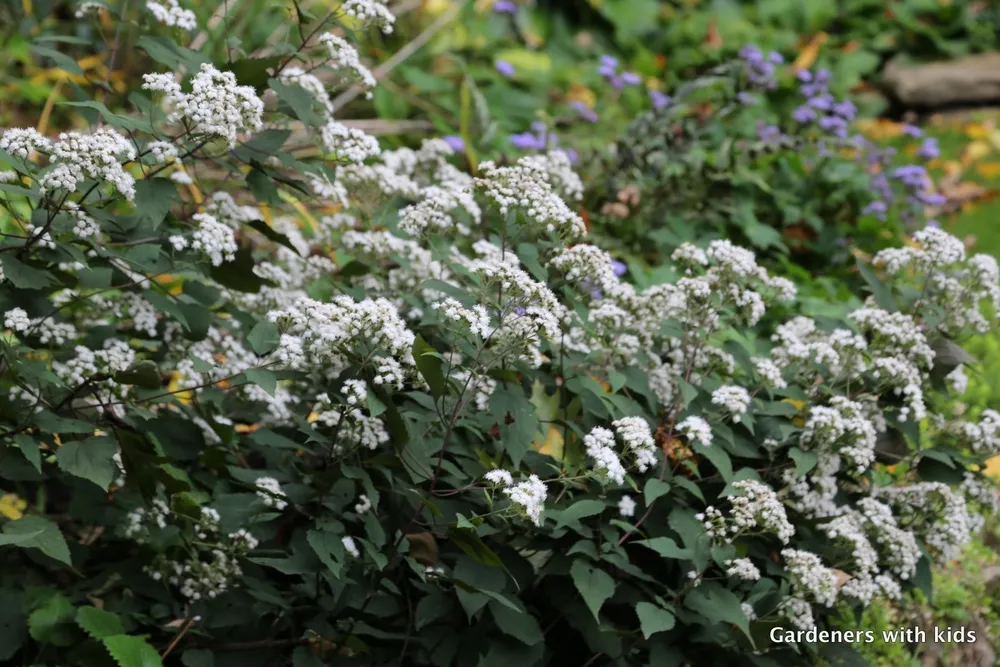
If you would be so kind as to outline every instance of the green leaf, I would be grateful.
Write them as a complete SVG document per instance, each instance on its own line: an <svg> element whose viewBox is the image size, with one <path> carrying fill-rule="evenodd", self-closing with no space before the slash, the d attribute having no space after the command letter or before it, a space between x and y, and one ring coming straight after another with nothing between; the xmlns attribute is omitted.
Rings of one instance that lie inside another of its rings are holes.
<svg viewBox="0 0 1000 667"><path fill-rule="evenodd" d="M314 110L314 97L299 85L285 84L277 79L272 78L268 80L268 85L291 110L296 118L309 125L316 127L323 126L323 121Z"/></svg>
<svg viewBox="0 0 1000 667"><path fill-rule="evenodd" d="M306 536L307 542L321 562L326 566L334 578L339 579L342 571L345 552L342 540L343 535L338 535L330 529L323 529L319 530L309 530Z"/></svg>
<svg viewBox="0 0 1000 667"><path fill-rule="evenodd" d="M133 385L145 388L156 389L161 387L162 381L159 369L156 363L150 360L140 360L132 364L125 370L114 373L114 380L122 384Z"/></svg>
<svg viewBox="0 0 1000 667"><path fill-rule="evenodd" d="M699 443L692 446L693 451L700 456L710 461L719 473L723 480L727 482L731 481L733 473L731 460L729 454L720 447L711 445L705 446Z"/></svg>
<svg viewBox="0 0 1000 667"><path fill-rule="evenodd" d="M181 663L186 667L215 667L214 654L209 649L187 649L181 656Z"/></svg>
<svg viewBox="0 0 1000 667"><path fill-rule="evenodd" d="M158 653L146 640L139 637L124 635L116 635L103 638L105 647L120 667L162 667L162 662Z"/></svg>
<svg viewBox="0 0 1000 667"><path fill-rule="evenodd" d="M273 351L278 347L280 340L280 333L276 324L270 321L264 320L260 320L253 328L247 336L247 340L252 350L259 356L263 356Z"/></svg>
<svg viewBox="0 0 1000 667"><path fill-rule="evenodd" d="M14 439L25 458L39 472L41 472L41 454L38 441L33 437L23 434L18 434Z"/></svg>
<svg viewBox="0 0 1000 667"><path fill-rule="evenodd" d="M801 477L817 466L818 458L815 453L801 450L797 447L793 447L788 451L789 456L795 463L796 476Z"/></svg>
<svg viewBox="0 0 1000 667"><path fill-rule="evenodd" d="M611 576L598 568L594 567L584 560L576 559L570 569L571 576L577 590L581 595L594 617L599 623L599 612L604 603L615 593L615 581Z"/></svg>
<svg viewBox="0 0 1000 667"><path fill-rule="evenodd" d="M35 268L18 260L10 252L0 255L0 264L2 264L5 279L9 281L14 287L22 289L41 289L47 287L53 283L54 279L50 273Z"/></svg>
<svg viewBox="0 0 1000 667"><path fill-rule="evenodd" d="M49 411L44 410L36 415L35 422L41 430L49 433L70 434L78 434L83 433L92 434L94 431L94 425L89 422L81 420L60 417Z"/></svg>
<svg viewBox="0 0 1000 667"><path fill-rule="evenodd" d="M371 417L378 417L387 411L387 406L378 396L373 390L369 389L367 395L367 406Z"/></svg>
<svg viewBox="0 0 1000 667"><path fill-rule="evenodd" d="M272 397L277 385L277 377L274 372L263 368L250 368L244 372L247 380L259 386Z"/></svg>
<svg viewBox="0 0 1000 667"><path fill-rule="evenodd" d="M577 502L566 509L559 513L558 519L555 527L557 528L574 524L578 524L580 519L600 514L606 508L606 504L602 501L594 499L585 499Z"/></svg>
<svg viewBox="0 0 1000 667"><path fill-rule="evenodd" d="M117 446L114 440L104 437L93 437L83 441L71 441L62 445L56 452L56 459L60 468L69 474L89 480L106 491L115 477L116 467L113 458L117 451Z"/></svg>
<svg viewBox="0 0 1000 667"><path fill-rule="evenodd" d="M115 113L110 110L103 104L99 102L91 100L84 101L69 101L61 102L60 105L88 108L93 109L99 112L104 121L110 125L119 129L137 131L149 131L150 127L149 122L142 118L135 118ZM176 191L176 185L173 185L174 190ZM138 193L138 182L137 184L137 195Z"/></svg>
<svg viewBox="0 0 1000 667"><path fill-rule="evenodd" d="M536 619L526 611L517 611L492 599L488 606L499 629L503 632L530 646L543 641L543 635Z"/></svg>
<svg viewBox="0 0 1000 667"><path fill-rule="evenodd" d="M651 539L635 541L635 543L646 547L656 552L664 558L684 560L691 558L691 553L689 549L679 547L673 539L666 537L657 537Z"/></svg>
<svg viewBox="0 0 1000 667"><path fill-rule="evenodd" d="M29 629L32 638L41 643L59 646L67 646L74 643L76 630L72 622L73 616L73 606L67 598L59 593L50 597L30 614L28 621Z"/></svg>
<svg viewBox="0 0 1000 667"><path fill-rule="evenodd" d="M253 270L255 264L250 249L242 246L237 252L233 261L224 263L217 267L211 267L210 272L211 277L222 286L239 291L250 293L257 293L263 285L270 283L256 275Z"/></svg>
<svg viewBox="0 0 1000 667"><path fill-rule="evenodd" d="M278 205L280 201L278 190L272 178L263 170L255 167L246 175L246 182L252 193L258 201L273 205Z"/></svg>
<svg viewBox="0 0 1000 667"><path fill-rule="evenodd" d="M860 273L866 282L877 304L883 309L893 313L896 309L896 305L890 289L878 278L870 266L860 258L856 258L856 265Z"/></svg>
<svg viewBox="0 0 1000 667"><path fill-rule="evenodd" d="M79 626L92 637L96 639L101 639L109 636L127 634L118 616L111 612L91 606L78 608L76 620Z"/></svg>
<svg viewBox="0 0 1000 667"><path fill-rule="evenodd" d="M478 563L492 567L503 567L503 563L497 554L486 545L475 531L468 529L450 528L449 533L449 539L465 553Z"/></svg>
<svg viewBox="0 0 1000 667"><path fill-rule="evenodd" d="M171 207L178 199L177 184L167 178L151 178L137 181L136 186L135 204L138 212L153 225L153 229L159 226L169 211Z"/></svg>
<svg viewBox="0 0 1000 667"><path fill-rule="evenodd" d="M671 487L670 483L659 479L655 477L651 477L646 483L644 487L644 500L647 507L658 498L670 492Z"/></svg>
<svg viewBox="0 0 1000 667"><path fill-rule="evenodd" d="M32 52L39 56L51 59L56 65L60 69L70 74L83 76L84 72L76 61L62 52L46 47L40 46L36 44L31 47Z"/></svg>
<svg viewBox="0 0 1000 667"><path fill-rule="evenodd" d="M434 349L418 334L413 345L413 356L417 367L430 389L433 396L438 397L445 393L445 381L441 361Z"/></svg>
<svg viewBox="0 0 1000 667"><path fill-rule="evenodd" d="M282 57L278 56L271 56L263 58L244 58L231 63L228 68L235 76L239 84L251 86L260 94L266 87L270 76L267 70L274 68L280 64Z"/></svg>
<svg viewBox="0 0 1000 667"><path fill-rule="evenodd" d="M644 637L647 639L655 633L669 630L673 628L675 624L675 617L671 612L658 606L648 602L640 602L636 604L635 610L640 622L640 627Z"/></svg>
<svg viewBox="0 0 1000 667"><path fill-rule="evenodd" d="M27 516L5 524L3 528L3 537L12 538L29 534L28 538L13 545L23 548L36 548L46 555L67 565L72 566L69 550L64 538L56 525L48 520L37 516Z"/></svg>
<svg viewBox="0 0 1000 667"><path fill-rule="evenodd" d="M688 592L684 600L685 606L704 617L713 623L720 622L729 623L738 627L749 637L749 629L748 620L742 609L740 599L731 591L714 582L706 582Z"/></svg>
<svg viewBox="0 0 1000 667"><path fill-rule="evenodd" d="M135 44L144 51L155 61L165 65L174 72L182 65L190 72L195 72L199 70L202 63L208 62L207 58L202 54L187 48L178 46L172 39L161 37L155 37L146 35L139 38Z"/></svg>
<svg viewBox="0 0 1000 667"><path fill-rule="evenodd" d="M21 647L28 635L27 618L19 595L10 589L0 589L0 660L5 661L10 660Z"/></svg>
<svg viewBox="0 0 1000 667"><path fill-rule="evenodd" d="M262 220L255 220L244 223L248 226L257 231L270 240L285 246L298 256L299 250L294 246L288 236L277 231Z"/></svg>
<svg viewBox="0 0 1000 667"><path fill-rule="evenodd" d="M171 315L183 326L185 330L189 330L190 326L184 313L175 299L156 290L152 289L148 289L143 292L143 297L157 310Z"/></svg>

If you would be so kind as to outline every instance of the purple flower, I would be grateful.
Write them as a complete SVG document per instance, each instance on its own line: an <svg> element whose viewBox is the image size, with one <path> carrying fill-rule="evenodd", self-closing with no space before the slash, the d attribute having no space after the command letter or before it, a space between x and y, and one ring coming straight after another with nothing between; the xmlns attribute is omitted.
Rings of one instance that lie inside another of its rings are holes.
<svg viewBox="0 0 1000 667"><path fill-rule="evenodd" d="M745 91L740 91L737 95L739 102L746 106L753 106L758 104L759 100L756 96L752 94Z"/></svg>
<svg viewBox="0 0 1000 667"><path fill-rule="evenodd" d="M496 0L493 6L493 10L498 13L504 13L515 14L517 11L517 5L513 2L509 0Z"/></svg>
<svg viewBox="0 0 1000 667"><path fill-rule="evenodd" d="M811 82L813 78L812 73L808 70L805 69L798 71L796 76L800 82L807 83Z"/></svg>
<svg viewBox="0 0 1000 667"><path fill-rule="evenodd" d="M602 55L600 61L600 65L597 71L602 76L610 79L616 76L619 62L615 57L608 55Z"/></svg>
<svg viewBox="0 0 1000 667"><path fill-rule="evenodd" d="M526 131L525 133L514 134L510 135L510 140L514 147L523 150L545 150L545 144L544 138Z"/></svg>
<svg viewBox="0 0 1000 667"><path fill-rule="evenodd" d="M930 160L938 157L940 153L937 139L932 137L927 137L917 152L917 156L923 159Z"/></svg>
<svg viewBox="0 0 1000 667"><path fill-rule="evenodd" d="M494 64L497 71L501 74L506 77L511 77L515 73L515 69L513 65L506 61L500 60L495 60Z"/></svg>
<svg viewBox="0 0 1000 667"><path fill-rule="evenodd" d="M819 84L825 85L829 84L832 79L832 73L827 69L820 69L816 74L815 80Z"/></svg>
<svg viewBox="0 0 1000 667"><path fill-rule="evenodd" d="M851 102L847 100L834 104L832 109L834 113L848 121L854 120L857 110L856 106Z"/></svg>
<svg viewBox="0 0 1000 667"><path fill-rule="evenodd" d="M576 101L570 105L577 113L583 119L591 123L596 123L599 119L598 114L584 103L580 101Z"/></svg>
<svg viewBox="0 0 1000 667"><path fill-rule="evenodd" d="M782 136L780 128L775 125L768 125L762 121L759 121L756 128L758 139L763 142L768 143L775 141Z"/></svg>
<svg viewBox="0 0 1000 667"><path fill-rule="evenodd" d="M578 158L577 152L571 148L565 148L567 149L562 149L571 163L576 163Z"/></svg>
<svg viewBox="0 0 1000 667"><path fill-rule="evenodd" d="M931 219L926 222L926 226L929 228L940 228L940 224L937 220Z"/></svg>
<svg viewBox="0 0 1000 667"><path fill-rule="evenodd" d="M618 260L611 260L612 268L615 276L620 277L624 275L627 271L627 266L622 262Z"/></svg>
<svg viewBox="0 0 1000 667"><path fill-rule="evenodd" d="M862 215L872 215L881 220L885 220L887 209L886 203L880 200L875 200L871 202L861 211Z"/></svg>
<svg viewBox="0 0 1000 667"><path fill-rule="evenodd" d="M670 105L672 101L671 97L657 90L650 90L649 95L653 108L659 110L664 108Z"/></svg>
<svg viewBox="0 0 1000 667"><path fill-rule="evenodd" d="M803 124L809 123L815 120L817 118L815 111L807 106L803 105L796 109L792 114L792 118L797 122Z"/></svg>
<svg viewBox="0 0 1000 667"><path fill-rule="evenodd" d="M915 195L917 200L926 205L931 206L940 206L946 203L947 199L945 196L939 193L921 192Z"/></svg>
<svg viewBox="0 0 1000 667"><path fill-rule="evenodd" d="M824 116L819 119L819 123L820 128L837 136L842 138L847 136L848 128L848 124L845 119L835 116Z"/></svg>
<svg viewBox="0 0 1000 667"><path fill-rule="evenodd" d="M893 178L900 181L905 185L916 190L922 189L925 185L928 179L926 169L920 165L907 165L896 168L892 173Z"/></svg>
<svg viewBox="0 0 1000 667"><path fill-rule="evenodd" d="M776 65L784 64L784 58L780 53L776 52L771 52L767 55L770 62Z"/></svg>
<svg viewBox="0 0 1000 667"><path fill-rule="evenodd" d="M459 153L465 151L465 145L464 141L461 137L454 135L448 135L442 138L452 149L454 152Z"/></svg>
<svg viewBox="0 0 1000 667"><path fill-rule="evenodd" d="M753 45L747 45L740 50L739 55L744 62L748 79L751 84L756 87L768 89L774 88L777 84L774 78L776 64L780 64L783 60L780 55L774 52L770 53L766 59L762 51Z"/></svg>
<svg viewBox="0 0 1000 667"><path fill-rule="evenodd" d="M905 124L902 129L903 133L906 135L914 138L918 138L922 136L923 132L921 129L911 124Z"/></svg>
<svg viewBox="0 0 1000 667"><path fill-rule="evenodd" d="M519 316L523 316L526 312L526 309L522 306L516 306L513 310L514 313Z"/></svg>
<svg viewBox="0 0 1000 667"><path fill-rule="evenodd" d="M813 97L806 102L807 105L816 109L828 111L833 107L833 97L827 94L826 94Z"/></svg>
<svg viewBox="0 0 1000 667"><path fill-rule="evenodd" d="M625 85L639 85L641 82L641 77L637 73L633 72L624 72L621 76L621 82Z"/></svg>

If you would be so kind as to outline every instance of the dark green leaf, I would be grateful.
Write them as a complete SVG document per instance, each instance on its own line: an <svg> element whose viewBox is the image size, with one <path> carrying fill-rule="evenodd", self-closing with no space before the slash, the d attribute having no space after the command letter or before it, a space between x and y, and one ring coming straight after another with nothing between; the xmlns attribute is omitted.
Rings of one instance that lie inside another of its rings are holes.
<svg viewBox="0 0 1000 667"><path fill-rule="evenodd" d="M150 360L140 360L132 364L125 370L115 373L114 378L116 382L128 385L134 385L145 388L155 389L161 387L162 381L159 369L156 363Z"/></svg>
<svg viewBox="0 0 1000 667"><path fill-rule="evenodd" d="M79 626L92 637L96 639L101 639L109 636L125 634L126 632L117 615L105 610L90 606L78 608L76 620Z"/></svg>
<svg viewBox="0 0 1000 667"><path fill-rule="evenodd" d="M71 441L64 444L57 450L56 457L59 467L68 473L91 481L103 490L107 490L115 476L116 468L113 458L117 451L117 446L114 440L106 437L93 437L83 441Z"/></svg>
<svg viewBox="0 0 1000 667"><path fill-rule="evenodd" d="M430 388L432 395L439 397L445 393L445 381L441 361L431 346L418 333L413 346L413 357L418 369Z"/></svg>
<svg viewBox="0 0 1000 667"><path fill-rule="evenodd" d="M247 336L247 340L252 350L259 356L263 356L268 354L276 349L280 341L280 333L276 324L267 320L260 320L253 328Z"/></svg>
<svg viewBox="0 0 1000 667"><path fill-rule="evenodd" d="M615 593L615 582L613 578L602 570L593 566L584 560L578 559L573 561L570 572L574 584L595 619L599 620L599 612L604 603Z"/></svg>
<svg viewBox="0 0 1000 667"><path fill-rule="evenodd" d="M640 621L640 625L644 638L648 639L652 635L658 632L666 631L672 629L675 624L675 617L671 612L663 608L648 602L640 602L636 604L635 611Z"/></svg>

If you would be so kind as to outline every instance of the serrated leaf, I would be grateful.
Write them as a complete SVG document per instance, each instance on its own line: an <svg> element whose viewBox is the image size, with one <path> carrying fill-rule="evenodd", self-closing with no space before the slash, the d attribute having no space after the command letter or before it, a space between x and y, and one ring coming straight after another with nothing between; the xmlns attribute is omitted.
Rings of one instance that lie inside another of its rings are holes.
<svg viewBox="0 0 1000 667"><path fill-rule="evenodd" d="M120 667L162 667L162 662L158 653L146 640L139 637L124 635L116 635L103 638L103 642L105 647Z"/></svg>
<svg viewBox="0 0 1000 667"><path fill-rule="evenodd" d="M82 441L71 441L62 445L56 452L56 459L60 468L70 474L90 481L106 491L115 477L116 467L113 458L117 451L117 446L114 440L104 437L95 437Z"/></svg>
<svg viewBox="0 0 1000 667"><path fill-rule="evenodd" d="M26 516L20 519L6 523L3 527L3 536L9 538L28 535L29 537L19 541L15 546L23 548L36 548L46 555L67 565L72 566L69 550L64 538L58 527L47 519L36 516Z"/></svg>
<svg viewBox="0 0 1000 667"><path fill-rule="evenodd" d="M110 636L127 634L118 616L111 612L91 606L78 608L76 620L79 626L92 637L96 639L100 639Z"/></svg>
<svg viewBox="0 0 1000 667"><path fill-rule="evenodd" d="M802 477L816 466L818 462L818 458L815 453L801 450L796 447L794 447L789 450L788 454L795 463L796 476Z"/></svg>
<svg viewBox="0 0 1000 667"><path fill-rule="evenodd" d="M606 508L606 504L602 501L594 499L584 499L577 502L560 512L555 527L558 528L578 523L580 519L600 514Z"/></svg>
<svg viewBox="0 0 1000 667"><path fill-rule="evenodd" d="M245 371L245 375L247 379L260 387L272 397L277 386L277 377L274 372L263 368L251 368Z"/></svg>
<svg viewBox="0 0 1000 667"><path fill-rule="evenodd" d="M40 289L50 286L54 281L53 276L46 271L37 269L16 259L11 253L3 253L0 257L5 279L11 283L14 287L22 289Z"/></svg>
<svg viewBox="0 0 1000 667"><path fill-rule="evenodd" d="M498 628L503 632L529 646L534 645L543 641L543 635L537 620L528 612L514 610L507 606L496 601L490 601L489 608Z"/></svg>
<svg viewBox="0 0 1000 667"><path fill-rule="evenodd" d="M152 178L136 181L135 204L139 214L149 221L155 229L163 220L178 197L177 184L168 178Z"/></svg>
<svg viewBox="0 0 1000 667"><path fill-rule="evenodd" d="M297 85L283 83L277 79L272 78L267 81L269 86L277 95L292 111L297 118L307 124L318 128L324 124L313 108L314 102L313 96L302 87Z"/></svg>
<svg viewBox="0 0 1000 667"><path fill-rule="evenodd" d="M684 600L685 606L712 622L725 622L736 626L742 630L745 635L749 637L749 625L748 620L742 609L740 599L731 591L714 582L706 582L686 593Z"/></svg>

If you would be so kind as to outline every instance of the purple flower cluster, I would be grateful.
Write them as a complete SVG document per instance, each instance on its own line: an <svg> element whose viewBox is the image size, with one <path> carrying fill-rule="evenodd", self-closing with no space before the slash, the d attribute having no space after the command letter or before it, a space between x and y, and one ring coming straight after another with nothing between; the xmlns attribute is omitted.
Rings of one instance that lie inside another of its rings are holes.
<svg viewBox="0 0 1000 667"><path fill-rule="evenodd" d="M804 125L814 123L823 131L833 136L843 139L847 137L850 123L856 117L857 109L853 103L847 100L839 101L829 92L829 84L832 76L828 70L822 69L814 75L809 70L802 70L797 74L801 85L799 91L806 101L793 112L792 117L796 122Z"/></svg>
<svg viewBox="0 0 1000 667"><path fill-rule="evenodd" d="M652 105L655 110L660 110L668 106L672 103L672 98L668 95L656 90L649 90L649 95Z"/></svg>
<svg viewBox="0 0 1000 667"><path fill-rule="evenodd" d="M579 117L591 123L596 123L600 119L597 113L583 102L577 100L570 105L577 113Z"/></svg>
<svg viewBox="0 0 1000 667"><path fill-rule="evenodd" d="M559 148L559 136L549 131L544 123L540 121L536 121L531 124L532 132L528 132L513 134L509 137L511 144L516 148L522 150L544 151ZM563 148L562 150L567 156L571 163L575 163L578 157L577 152L571 148Z"/></svg>
<svg viewBox="0 0 1000 667"><path fill-rule="evenodd" d="M641 78L637 73L627 71L618 73L619 64L619 60L609 55L605 55L601 57L598 73L609 81L615 89L620 89L630 85L637 85L641 84Z"/></svg>
<svg viewBox="0 0 1000 667"><path fill-rule="evenodd" d="M500 13L504 13L515 14L517 11L517 5L513 2L509 0L497 0L493 5L493 11Z"/></svg>
<svg viewBox="0 0 1000 667"><path fill-rule="evenodd" d="M778 52L771 52L765 55L760 49L752 45L746 45L739 53L739 57L743 60L748 80L752 87L759 89L773 89L778 85L775 79L776 67L784 62L783 58Z"/></svg>
<svg viewBox="0 0 1000 667"><path fill-rule="evenodd" d="M932 181L925 166L918 164L909 164L891 168L891 161L897 152L892 147L880 149L872 143L864 142L862 155L858 156L867 162L867 169L872 175L871 182L874 198L861 213L872 215L881 220L885 220L889 209L896 199L892 183L900 185L905 192L901 215L902 220L909 224L915 224L920 221L925 206L939 206L947 200L943 195L930 191ZM935 139L924 142L917 154L923 159L931 159L937 155L937 145ZM918 136L922 134L919 129L909 126L903 130L909 136Z"/></svg>

